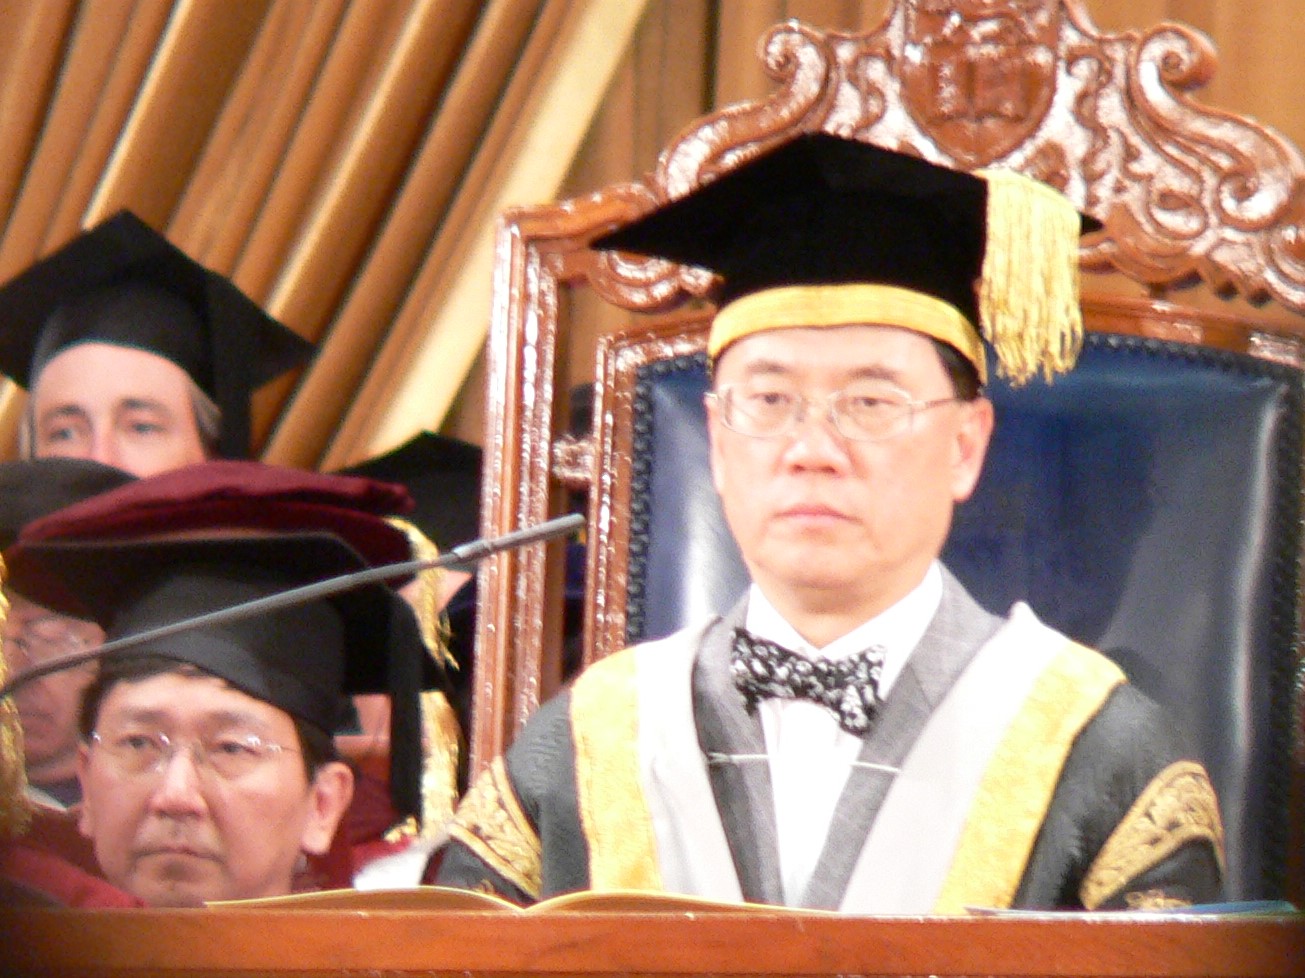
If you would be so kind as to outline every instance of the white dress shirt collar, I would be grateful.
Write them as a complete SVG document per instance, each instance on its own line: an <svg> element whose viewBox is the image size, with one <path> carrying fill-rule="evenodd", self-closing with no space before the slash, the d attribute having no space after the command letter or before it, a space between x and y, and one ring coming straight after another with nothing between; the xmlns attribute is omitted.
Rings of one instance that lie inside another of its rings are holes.
<svg viewBox="0 0 1305 978"><path fill-rule="evenodd" d="M755 635L809 657L842 658L877 645L885 650L885 658L880 680L880 695L885 697L936 613L941 600L942 577L939 565L935 560L930 566L920 584L893 606L820 649L808 642L785 620L755 584L750 589L744 626Z"/></svg>

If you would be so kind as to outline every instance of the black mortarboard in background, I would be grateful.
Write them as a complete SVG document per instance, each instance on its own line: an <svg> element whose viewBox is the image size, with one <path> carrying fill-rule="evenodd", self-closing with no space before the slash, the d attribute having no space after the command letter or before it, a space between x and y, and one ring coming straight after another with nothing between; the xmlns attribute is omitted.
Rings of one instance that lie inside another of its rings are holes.
<svg viewBox="0 0 1305 978"><path fill-rule="evenodd" d="M63 458L41 458L0 463L0 549L7 549L17 538L20 531L29 523L66 507L134 481L136 476L114 467L90 460Z"/></svg>
<svg viewBox="0 0 1305 978"><path fill-rule="evenodd" d="M1039 371L1066 369L1076 352L1081 325L1077 294L1079 232L1100 226L1082 218L1059 192L1011 171L962 172L864 142L815 132L792 138L592 243L592 247L654 256L711 270L720 276L717 299L720 308L709 345L713 358L734 340L761 329L879 323L913 329L954 345L983 373L984 358L978 330L996 347L1004 370L1021 380Z"/></svg>
<svg viewBox="0 0 1305 978"><path fill-rule="evenodd" d="M191 259L132 213L123 211L92 228L0 286L0 371L27 389L51 357L74 343L92 340L147 350L178 364L215 402L221 411L220 455L241 458L250 454L250 397L258 387L312 357L312 345L267 314L228 279Z"/></svg>
<svg viewBox="0 0 1305 978"><path fill-rule="evenodd" d="M339 473L401 484L407 488L415 501L415 509L406 517L443 551L477 539L480 533L480 509L482 449L474 444L424 430L389 452L345 469Z"/></svg>
<svg viewBox="0 0 1305 978"><path fill-rule="evenodd" d="M345 469L339 473L405 485L415 502L414 510L404 517L443 552L476 539L480 536L480 511L482 448L468 442L424 430L387 453ZM450 672L448 698L464 731L470 729L476 623L476 583L474 579L464 583L443 608L448 627L445 645L457 668Z"/></svg>

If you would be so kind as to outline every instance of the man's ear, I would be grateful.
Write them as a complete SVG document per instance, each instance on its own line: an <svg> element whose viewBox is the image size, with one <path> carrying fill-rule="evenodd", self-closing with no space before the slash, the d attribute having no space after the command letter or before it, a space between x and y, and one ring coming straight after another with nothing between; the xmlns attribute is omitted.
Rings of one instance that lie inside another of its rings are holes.
<svg viewBox="0 0 1305 978"><path fill-rule="evenodd" d="M706 426L709 445L709 461L713 486L719 495L721 490L719 474L720 464L718 459L720 435L719 431L721 424L718 412L718 404L714 397L705 396L705 404L707 417Z"/></svg>
<svg viewBox="0 0 1305 978"><path fill-rule="evenodd" d="M301 850L313 855L322 855L328 851L337 828L352 799L354 784L353 771L339 760L320 765L309 788L310 796L310 809L301 840Z"/></svg>
<svg viewBox="0 0 1305 978"><path fill-rule="evenodd" d="M961 413L956 435L952 472L952 497L958 503L968 499L974 490L981 472L995 422L995 415L992 403L985 396L961 403Z"/></svg>
<svg viewBox="0 0 1305 978"><path fill-rule="evenodd" d="M81 789L82 802L79 806L78 827L81 834L87 838L93 838L93 801L91 793L87 789L89 780L87 770L89 762L89 750L85 742L78 745L76 764L76 773Z"/></svg>

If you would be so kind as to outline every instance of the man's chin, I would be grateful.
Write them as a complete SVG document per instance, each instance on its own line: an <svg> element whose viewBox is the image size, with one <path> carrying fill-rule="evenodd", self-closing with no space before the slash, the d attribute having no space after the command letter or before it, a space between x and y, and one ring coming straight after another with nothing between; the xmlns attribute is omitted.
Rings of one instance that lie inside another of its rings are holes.
<svg viewBox="0 0 1305 978"><path fill-rule="evenodd" d="M194 893L176 890L168 890L163 892L139 894L134 894L150 908L170 909L201 908L215 898L207 897Z"/></svg>
<svg viewBox="0 0 1305 978"><path fill-rule="evenodd" d="M865 569L860 565L849 567L838 547L807 546L795 551L791 559L776 566L772 576L786 587L795 591L815 593L822 592L845 596L849 588L854 588L865 581Z"/></svg>
<svg viewBox="0 0 1305 978"><path fill-rule="evenodd" d="M139 875L125 887L130 893L151 907L170 908L200 907L207 902L229 898L220 879L216 878L215 867L212 862L194 856L168 854L150 857L148 871Z"/></svg>
<svg viewBox="0 0 1305 978"><path fill-rule="evenodd" d="M148 906L154 908L192 908L201 907L213 900L223 899L222 897L210 892L208 888L170 883L150 883L129 888L129 892Z"/></svg>

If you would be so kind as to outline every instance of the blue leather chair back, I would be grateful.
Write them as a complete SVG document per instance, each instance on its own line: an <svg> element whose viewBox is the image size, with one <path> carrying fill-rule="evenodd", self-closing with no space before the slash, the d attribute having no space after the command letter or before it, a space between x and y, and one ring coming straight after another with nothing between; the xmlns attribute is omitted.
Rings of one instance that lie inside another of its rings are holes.
<svg viewBox="0 0 1305 978"><path fill-rule="evenodd" d="M1298 371L1263 360L1182 344L1090 333L1078 368L1050 385L1036 383L1016 391L998 382L989 390L999 418L983 476L973 498L959 508L944 560L984 606L1003 614L1015 600L1027 600L1043 620L1116 659L1137 685L1167 707L1200 751L1220 793L1226 833L1230 898L1280 897L1287 836L1301 511L1303 382ZM705 359L700 355L657 361L643 368L635 388L634 470L628 579L627 640L665 635L703 612L727 610L749 581L711 485L702 397L709 384Z"/></svg>

